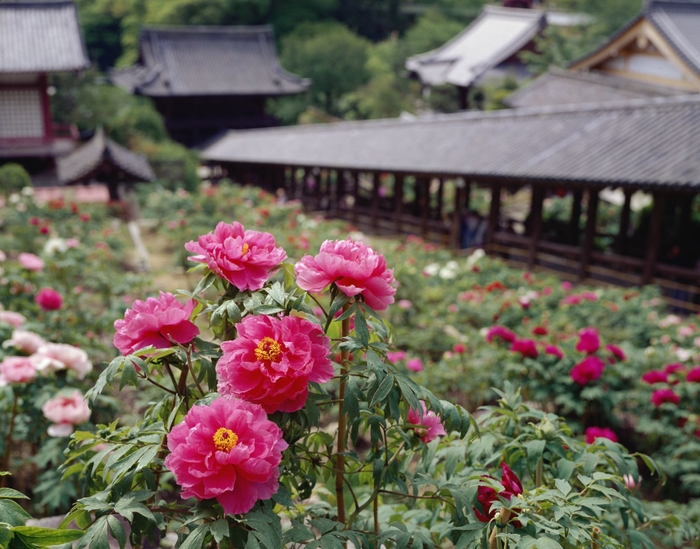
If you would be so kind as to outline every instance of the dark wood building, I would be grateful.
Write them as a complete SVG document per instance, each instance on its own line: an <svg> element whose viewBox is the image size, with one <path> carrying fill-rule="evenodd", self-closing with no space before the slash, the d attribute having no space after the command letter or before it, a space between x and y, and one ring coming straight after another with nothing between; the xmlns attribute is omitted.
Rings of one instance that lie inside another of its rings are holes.
<svg viewBox="0 0 700 549"><path fill-rule="evenodd" d="M197 146L224 130L273 126L278 122L264 111L267 98L302 93L308 89L310 82L287 72L280 66L276 51L272 29L268 26L219 27L215 26L184 26L180 27L143 28L140 37L138 64L123 70L112 70L111 81L132 93L152 98L158 111L162 114L171 137L187 146Z"/></svg>

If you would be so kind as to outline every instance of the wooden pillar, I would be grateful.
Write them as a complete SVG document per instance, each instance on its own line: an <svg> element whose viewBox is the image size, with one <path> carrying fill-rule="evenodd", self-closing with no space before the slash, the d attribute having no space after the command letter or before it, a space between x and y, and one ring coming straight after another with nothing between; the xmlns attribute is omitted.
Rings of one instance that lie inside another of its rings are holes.
<svg viewBox="0 0 700 549"><path fill-rule="evenodd" d="M599 189L595 188L589 188L587 192L588 196L586 225L579 272L579 280L582 281L587 277L588 267L590 260L594 242L596 230L597 214L599 198Z"/></svg>
<svg viewBox="0 0 700 549"><path fill-rule="evenodd" d="M439 181L439 185L437 193L436 215L436 219L441 220L443 219L443 214L442 209L443 211L444 193L444 187L445 179L440 177Z"/></svg>
<svg viewBox="0 0 700 549"><path fill-rule="evenodd" d="M693 195L682 195L680 202L680 219L678 227L678 233L676 239L680 246L682 255L687 256L689 251L688 246L695 237L691 232L692 226L692 209L695 196Z"/></svg>
<svg viewBox="0 0 700 549"><path fill-rule="evenodd" d="M404 190L404 176L400 175L394 174L394 209L395 229L398 234L401 234L402 227L403 192Z"/></svg>
<svg viewBox="0 0 700 549"><path fill-rule="evenodd" d="M416 179L416 191L420 190L420 196L419 201L421 236L426 237L428 233L428 221L430 205L429 200L429 193L430 179L428 178L422 177Z"/></svg>
<svg viewBox="0 0 700 549"><path fill-rule="evenodd" d="M466 186L462 187L459 181L455 181L454 206L451 231L451 246L456 249L461 249L462 209L463 202L466 202L467 209L469 206L470 182L466 182ZM464 199L466 196L466 201Z"/></svg>
<svg viewBox="0 0 700 549"><path fill-rule="evenodd" d="M372 179L372 188L371 211L371 223L373 230L377 230L378 226L378 222L379 200L380 199L379 192L379 188L381 183L380 178L381 173L377 172L373 172L371 175Z"/></svg>
<svg viewBox="0 0 700 549"><path fill-rule="evenodd" d="M341 173L339 170L333 170L329 171L328 180L328 200L329 198L328 207L329 210L338 210L338 204L339 188Z"/></svg>
<svg viewBox="0 0 700 549"><path fill-rule="evenodd" d="M654 200L653 205L650 229L647 242L647 251L641 280L641 284L648 284L652 281L659 252L661 232L665 210L665 194L656 191L653 195Z"/></svg>
<svg viewBox="0 0 700 549"><path fill-rule="evenodd" d="M625 255L627 246L629 228L631 211L631 199L633 192L631 189L626 188L624 191L624 202L622 210L618 235L616 245L616 250L618 254Z"/></svg>
<svg viewBox="0 0 700 549"><path fill-rule="evenodd" d="M543 202L545 194L545 187L536 184L532 189L530 212L530 242L528 260L528 269L532 269L536 264L537 250L537 246L542 230L542 226L543 222L542 218Z"/></svg>
<svg viewBox="0 0 700 549"><path fill-rule="evenodd" d="M494 243L494 238L499 226L499 222L501 201L501 187L500 183L491 184L491 199L489 216L485 241L485 245L489 246Z"/></svg>
<svg viewBox="0 0 700 549"><path fill-rule="evenodd" d="M295 198L300 199L303 203L303 199L305 194L306 180L307 172L307 168L303 167L297 170L298 182L297 189Z"/></svg>
<svg viewBox="0 0 700 549"><path fill-rule="evenodd" d="M352 222L356 225L358 221L359 211L358 213L359 205L359 184L360 172L356 171L351 172L352 182L352 192L354 199L352 213Z"/></svg>
<svg viewBox="0 0 700 549"><path fill-rule="evenodd" d="M578 246L579 242L579 231L582 206L583 193L582 189L575 189L572 194L573 201L572 203L572 207L568 230L568 241L570 245Z"/></svg>

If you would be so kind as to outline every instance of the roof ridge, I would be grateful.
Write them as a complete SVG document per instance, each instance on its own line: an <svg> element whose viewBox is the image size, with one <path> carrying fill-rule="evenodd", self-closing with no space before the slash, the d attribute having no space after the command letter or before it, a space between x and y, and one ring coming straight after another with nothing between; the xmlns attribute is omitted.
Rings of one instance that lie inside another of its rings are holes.
<svg viewBox="0 0 700 549"><path fill-rule="evenodd" d="M238 26L234 25L154 25L142 27L142 32L171 32L187 34L188 33L203 33L201 34L214 33L247 34L253 34L272 33L272 26L268 24L263 25L242 25Z"/></svg>

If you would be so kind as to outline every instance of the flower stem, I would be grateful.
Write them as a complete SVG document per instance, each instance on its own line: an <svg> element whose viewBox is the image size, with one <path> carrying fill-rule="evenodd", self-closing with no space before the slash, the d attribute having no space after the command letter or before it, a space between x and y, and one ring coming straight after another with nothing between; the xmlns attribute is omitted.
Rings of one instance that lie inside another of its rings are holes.
<svg viewBox="0 0 700 549"><path fill-rule="evenodd" d="M537 464L536 471L536 476L535 483L537 488L541 487L543 483L543 460L541 457Z"/></svg>
<svg viewBox="0 0 700 549"><path fill-rule="evenodd" d="M498 549L498 540L497 535L499 527L505 525L508 521L512 512L506 508L502 508L499 515L496 519L496 523L494 526L489 539L489 549ZM506 545L504 543L504 549L505 549Z"/></svg>
<svg viewBox="0 0 700 549"><path fill-rule="evenodd" d="M10 452L12 445L12 437L14 432L15 420L17 412L18 402L18 398L17 394L13 389L13 403L10 421L9 422L9 431L6 438L6 444L0 465L0 471L9 471ZM2 476L0 479L0 487L6 487L7 476Z"/></svg>
<svg viewBox="0 0 700 549"><path fill-rule="evenodd" d="M345 525L345 504L343 488L344 484L345 460L344 462L345 443L347 423L343 408L343 404L346 386L346 375L348 370L349 360L349 351L341 350L341 375L338 398L339 402L338 420L336 466L336 472L335 485L337 504L337 520ZM342 321L341 332L343 338L348 337L350 332L350 319L347 318ZM343 306L343 313L351 305L347 304Z"/></svg>

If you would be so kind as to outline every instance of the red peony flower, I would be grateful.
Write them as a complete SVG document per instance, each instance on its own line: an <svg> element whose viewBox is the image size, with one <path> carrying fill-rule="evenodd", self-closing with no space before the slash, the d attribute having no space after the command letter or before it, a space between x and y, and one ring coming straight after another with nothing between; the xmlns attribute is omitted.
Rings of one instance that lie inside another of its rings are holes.
<svg viewBox="0 0 700 549"><path fill-rule="evenodd" d="M680 397L673 390L668 388L660 389L654 391L651 396L651 401L654 406L658 407L665 403L671 403L677 405L680 401Z"/></svg>
<svg viewBox="0 0 700 549"><path fill-rule="evenodd" d="M668 375L665 371L661 370L652 370L645 373L641 376L641 380L647 384L666 383L668 382Z"/></svg>
<svg viewBox="0 0 700 549"><path fill-rule="evenodd" d="M682 372L685 371L685 367L682 364L678 363L673 363L665 366L664 369L665 372L670 375L678 372Z"/></svg>
<svg viewBox="0 0 700 549"><path fill-rule="evenodd" d="M334 282L338 289L347 296L362 295L366 304L377 311L386 309L394 300L396 289L391 286L394 282L393 270L387 269L384 257L365 244L348 239L341 241L326 241L321 245L320 252L314 257L306 255L295 265L298 287L311 292L319 292Z"/></svg>
<svg viewBox="0 0 700 549"><path fill-rule="evenodd" d="M466 352L466 347L464 344L460 343L455 343L453 346L453 350L455 353L462 354Z"/></svg>
<svg viewBox="0 0 700 549"><path fill-rule="evenodd" d="M546 327L541 325L537 325L532 331L533 335L547 335L548 331Z"/></svg>
<svg viewBox="0 0 700 549"><path fill-rule="evenodd" d="M191 241L185 245L186 250L196 254L188 259L196 262L205 263L212 272L229 282L239 289L255 291L262 288L271 275L286 258L286 253L281 247L277 247L273 236L269 233L247 230L238 221L230 225L220 221L214 232L208 233L199 237L197 242Z"/></svg>
<svg viewBox="0 0 700 549"><path fill-rule="evenodd" d="M506 342L511 342L515 341L516 337L515 333L503 326L495 325L488 329L486 336L486 342L492 342L494 338L498 338Z"/></svg>
<svg viewBox="0 0 700 549"><path fill-rule="evenodd" d="M171 293L161 292L158 298L149 298L145 301L137 300L133 302L132 307L126 311L124 319L115 321L114 326L116 333L113 341L114 345L122 354L127 355L137 350L150 346L160 349L166 349L178 344L184 345L193 340L199 333L199 329L189 318L195 305L193 300L183 306Z"/></svg>
<svg viewBox="0 0 700 549"><path fill-rule="evenodd" d="M563 351L558 347L550 344L551 345L546 345L545 349L545 353L548 354L555 356L559 359L563 359L564 355Z"/></svg>
<svg viewBox="0 0 700 549"><path fill-rule="evenodd" d="M532 340L524 338L522 339L517 339L511 343L510 352L516 352L520 353L524 357L537 358L538 352L536 347L536 343Z"/></svg>
<svg viewBox="0 0 700 549"><path fill-rule="evenodd" d="M249 512L257 501L268 499L278 491L279 466L283 452L288 446L282 437L282 432L273 422L269 421L262 407L255 404L228 398L218 398L208 406L195 406L189 410L183 422L174 427L167 437L168 448L171 453L165 458L165 466L174 473L177 482L183 489L182 498L194 497L199 500L215 498L227 514L240 514Z"/></svg>
<svg viewBox="0 0 700 549"><path fill-rule="evenodd" d="M686 380L689 382L696 382L700 383L700 366L697 366L687 372L686 376Z"/></svg>
<svg viewBox="0 0 700 549"><path fill-rule="evenodd" d="M57 310L61 309L63 303L63 299L60 293L50 288L43 288L35 295L35 302L45 311Z"/></svg>
<svg viewBox="0 0 700 549"><path fill-rule="evenodd" d="M604 428L598 427L593 426L586 429L585 434L586 443L590 444L594 443L596 438L605 438L610 440L614 442L618 442L618 438L614 431L608 428Z"/></svg>
<svg viewBox="0 0 700 549"><path fill-rule="evenodd" d="M611 352L613 356L617 361L621 362L626 360L626 355L621 348L617 346L612 344L606 345L606 349Z"/></svg>
<svg viewBox="0 0 700 549"><path fill-rule="evenodd" d="M269 316L247 316L237 325L238 337L234 340L222 343L221 348L224 353L216 366L219 394L233 396L261 405L268 414L276 411L291 412L301 409L307 400L309 382L324 383L333 378L334 370L329 355L329 340L318 325L298 317L284 317L280 319Z"/></svg>
<svg viewBox="0 0 700 549"><path fill-rule="evenodd" d="M517 476L504 462L502 465L502 478L500 482L504 486L504 490L497 494L493 488L486 486L479 486L477 493L477 500L481 506L481 511L475 507L473 510L478 520L482 522L490 522L495 516L496 510L491 508L493 503L500 497L509 500L514 496L522 494L523 492L522 484Z"/></svg>
<svg viewBox="0 0 700 549"><path fill-rule="evenodd" d="M595 356L588 356L574 366L570 372L571 377L577 384L584 385L600 378L605 368L604 362L599 358Z"/></svg>
<svg viewBox="0 0 700 549"><path fill-rule="evenodd" d="M583 328L579 333L579 340L576 345L575 349L579 352L584 352L588 354L595 353L600 347L600 339L598 331L592 327Z"/></svg>
<svg viewBox="0 0 700 549"><path fill-rule="evenodd" d="M420 413L416 410L410 409L407 417L409 423L423 427L416 429L416 434L420 437L423 442L428 443L438 437L447 434L439 416L433 411L427 411L424 401L421 400L420 403L422 407L422 419Z"/></svg>

